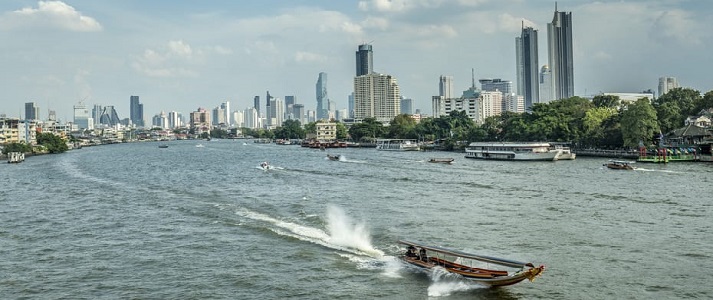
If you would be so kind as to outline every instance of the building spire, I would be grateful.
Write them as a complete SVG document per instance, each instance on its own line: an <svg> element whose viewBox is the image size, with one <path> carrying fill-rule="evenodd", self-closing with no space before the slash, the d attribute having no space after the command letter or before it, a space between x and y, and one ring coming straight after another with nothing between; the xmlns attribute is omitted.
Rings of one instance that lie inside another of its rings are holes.
<svg viewBox="0 0 713 300"><path fill-rule="evenodd" d="M557 3L555 0L555 12L559 11L558 10L557 7Z"/></svg>
<svg viewBox="0 0 713 300"><path fill-rule="evenodd" d="M472 73L472 88L475 89L475 85L474 74L474 69L473 67L471 71Z"/></svg>

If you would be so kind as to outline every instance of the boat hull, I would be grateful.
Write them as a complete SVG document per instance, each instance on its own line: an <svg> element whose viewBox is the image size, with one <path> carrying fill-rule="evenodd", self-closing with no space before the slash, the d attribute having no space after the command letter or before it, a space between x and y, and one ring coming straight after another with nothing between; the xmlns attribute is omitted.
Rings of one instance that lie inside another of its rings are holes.
<svg viewBox="0 0 713 300"><path fill-rule="evenodd" d="M465 157L469 158L491 160L503 160L526 161L556 161L558 156L562 154L561 150L551 151L549 143L478 143L476 142L469 145L465 150L466 154Z"/></svg>
<svg viewBox="0 0 713 300"><path fill-rule="evenodd" d="M478 283L484 285L492 287L506 286L518 283L528 279L532 281L544 271L544 266L530 268L521 270L510 274L509 272L498 270L491 270L479 268L473 268L438 259L430 258L426 261L421 260L415 257L402 256L402 260L411 265L426 269L442 268L451 273L460 275L467 279Z"/></svg>

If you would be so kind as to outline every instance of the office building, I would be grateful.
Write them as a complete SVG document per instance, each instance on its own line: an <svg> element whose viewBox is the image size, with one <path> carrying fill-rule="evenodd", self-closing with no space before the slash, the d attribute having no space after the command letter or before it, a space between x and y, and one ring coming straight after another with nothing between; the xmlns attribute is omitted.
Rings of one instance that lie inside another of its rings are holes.
<svg viewBox="0 0 713 300"><path fill-rule="evenodd" d="M400 114L407 114L412 115L413 113L413 100L410 98L405 98L401 97L400 104Z"/></svg>
<svg viewBox="0 0 713 300"><path fill-rule="evenodd" d="M168 113L168 118L167 116L168 122L168 128L172 129L179 128L183 126L183 122L181 114L175 111L172 111Z"/></svg>
<svg viewBox="0 0 713 300"><path fill-rule="evenodd" d="M39 120L40 116L40 110L38 106L36 106L34 102L28 102L26 103L25 104L25 120Z"/></svg>
<svg viewBox="0 0 713 300"><path fill-rule="evenodd" d="M121 122L121 119L119 118L114 106L105 106L102 111L102 112L100 116L100 124L105 125L111 127L115 126Z"/></svg>
<svg viewBox="0 0 713 300"><path fill-rule="evenodd" d="M139 96L130 96L130 117L131 123L132 123L138 127L144 127L143 106L144 105L139 102Z"/></svg>
<svg viewBox="0 0 713 300"><path fill-rule="evenodd" d="M305 125L305 114L304 105L302 104L294 104L292 108L292 112L294 117L294 119L299 121L301 125Z"/></svg>
<svg viewBox="0 0 713 300"><path fill-rule="evenodd" d="M516 53L517 89L517 95L524 95L525 104L525 108L528 109L535 103L539 103L539 82L538 43L538 31L531 27L524 27L524 21L521 36L516 38Z"/></svg>
<svg viewBox="0 0 713 300"><path fill-rule="evenodd" d="M660 77L659 79L658 92L658 97L660 97L665 94L672 89L680 87L678 82L676 78L674 77Z"/></svg>
<svg viewBox="0 0 713 300"><path fill-rule="evenodd" d="M441 75L439 78L439 96L442 96L447 99L449 98L453 98L454 97L453 90L453 77L451 76L445 76Z"/></svg>
<svg viewBox="0 0 713 300"><path fill-rule="evenodd" d="M329 120L329 101L327 89L327 74L323 72L320 72L316 84L316 99L317 103L316 107L317 119Z"/></svg>
<svg viewBox="0 0 713 300"><path fill-rule="evenodd" d="M373 73L373 56L372 45L368 44L360 44L356 53L356 76L367 75Z"/></svg>
<svg viewBox="0 0 713 300"><path fill-rule="evenodd" d="M481 91L498 91L506 95L512 93L512 81L504 80L497 78L495 79L480 79L479 81L481 85Z"/></svg>
<svg viewBox="0 0 713 300"><path fill-rule="evenodd" d="M552 75L551 71L548 65L543 65L540 71L539 78L540 96L539 103L547 103L551 101L555 100L554 93L553 95Z"/></svg>
<svg viewBox="0 0 713 300"><path fill-rule="evenodd" d="M93 107L92 112L92 116L94 124L95 127L100 124L100 118L102 114L103 110L103 108L101 105L97 104L96 103Z"/></svg>
<svg viewBox="0 0 713 300"><path fill-rule="evenodd" d="M296 119L293 112L295 101L295 96L289 95L285 96L284 100L285 110L285 114L284 118L287 120L288 119Z"/></svg>
<svg viewBox="0 0 713 300"><path fill-rule="evenodd" d="M254 99L254 103L253 107L257 111L258 117L260 114L260 98L259 96L255 96Z"/></svg>
<svg viewBox="0 0 713 300"><path fill-rule="evenodd" d="M355 119L363 119L369 117L376 118L379 122L387 123L400 113L400 91L395 77L391 75L372 73L371 74L358 76L354 78L354 91Z"/></svg>
<svg viewBox="0 0 713 300"><path fill-rule="evenodd" d="M250 108L246 108L244 111L244 122L243 127L254 129L260 128L261 125L259 121L260 119L258 114L258 110L254 107Z"/></svg>
<svg viewBox="0 0 713 300"><path fill-rule="evenodd" d="M87 129L92 130L94 127L93 120L90 116L87 106L81 102L73 106L73 121L79 130L83 130Z"/></svg>
<svg viewBox="0 0 713 300"><path fill-rule="evenodd" d="M198 108L197 110L189 114L189 124L190 128L194 130L194 134L198 135L204 132L210 132L212 125L211 121L210 112L203 108Z"/></svg>
<svg viewBox="0 0 713 300"><path fill-rule="evenodd" d="M520 113L524 113L524 98L522 95L518 95L514 93L510 93L505 95L503 99L503 106L502 110L511 112Z"/></svg>
<svg viewBox="0 0 713 300"><path fill-rule="evenodd" d="M555 10L552 22L548 24L548 43L549 65L552 75L554 101L555 100L572 97L574 96L573 50L572 25L571 13L557 11L557 7L555 3ZM527 96L525 100L527 104Z"/></svg>
<svg viewBox="0 0 713 300"><path fill-rule="evenodd" d="M352 92L348 97L348 118L354 118L354 93Z"/></svg>
<svg viewBox="0 0 713 300"><path fill-rule="evenodd" d="M167 114L163 111L159 112L161 113L155 115L152 119L152 124L154 129L155 128L157 127L163 129L168 129L169 127L169 120Z"/></svg>

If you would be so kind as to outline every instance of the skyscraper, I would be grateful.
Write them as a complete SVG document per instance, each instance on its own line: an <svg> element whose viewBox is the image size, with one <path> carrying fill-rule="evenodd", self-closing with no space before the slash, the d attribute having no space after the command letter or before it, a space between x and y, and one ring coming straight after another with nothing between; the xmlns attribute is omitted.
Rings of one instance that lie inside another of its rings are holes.
<svg viewBox="0 0 713 300"><path fill-rule="evenodd" d="M143 105L139 101L139 96L130 96L130 119L133 124L139 127L144 127L143 109Z"/></svg>
<svg viewBox="0 0 713 300"><path fill-rule="evenodd" d="M400 91L395 77L390 75L382 74L373 73L366 75L356 76L354 79L354 97L355 113L354 118L361 119L368 117L373 117L382 122L389 122L400 113Z"/></svg>
<svg viewBox="0 0 713 300"><path fill-rule="evenodd" d="M270 128L271 124L272 126L271 120L274 116L271 115L271 102L273 101L273 97L270 94L268 90L266 93L266 100L265 98L266 104L266 117L265 115L266 124L263 124L266 128Z"/></svg>
<svg viewBox="0 0 713 300"><path fill-rule="evenodd" d="M574 96L574 86L573 81L574 77L573 68L573 52L572 25L571 12L559 12L555 3L555 10L552 22L548 24L548 41L549 65L552 75L554 100L571 97Z"/></svg>
<svg viewBox="0 0 713 300"><path fill-rule="evenodd" d="M672 89L677 88L679 87L678 80L674 77L660 77L659 79L658 94L659 92L658 97L660 97L665 94Z"/></svg>
<svg viewBox="0 0 713 300"><path fill-rule="evenodd" d="M439 78L439 96L442 96L447 99L454 98L453 91L453 77L451 76L445 76L441 75Z"/></svg>
<svg viewBox="0 0 713 300"><path fill-rule="evenodd" d="M90 119L88 107L81 102L73 106L74 114L73 119L75 124L79 130L88 129L93 129L93 120Z"/></svg>
<svg viewBox="0 0 713 300"><path fill-rule="evenodd" d="M362 44L358 46L358 50L356 53L356 76L367 75L373 72L373 58L372 45L368 44Z"/></svg>
<svg viewBox="0 0 713 300"><path fill-rule="evenodd" d="M413 100L410 98L405 98L401 97L400 104L400 113L403 114L407 114L412 115L413 113L413 104L412 106Z"/></svg>
<svg viewBox="0 0 713 300"><path fill-rule="evenodd" d="M300 124L304 125L306 123L305 120L305 116L304 105L302 104L294 104L293 107L293 112L294 118L300 122Z"/></svg>
<svg viewBox="0 0 713 300"><path fill-rule="evenodd" d="M100 121L103 110L103 108L101 105L97 104L96 103L93 107L92 112L92 118L95 126L100 124Z"/></svg>
<svg viewBox="0 0 713 300"><path fill-rule="evenodd" d="M256 111L259 118L260 115L260 98L259 96L255 96L254 99L254 105L253 107ZM250 113L246 113L246 115L248 114Z"/></svg>
<svg viewBox="0 0 713 300"><path fill-rule="evenodd" d="M316 106L317 119L329 120L328 100L329 101L327 90L327 74L323 72L320 72L316 85L316 94L317 108Z"/></svg>
<svg viewBox="0 0 713 300"><path fill-rule="evenodd" d="M39 115L40 117L39 111L40 111L38 106L36 106L34 102L29 102L25 103L25 119L28 120L39 120Z"/></svg>
<svg viewBox="0 0 713 300"><path fill-rule="evenodd" d="M521 36L516 38L516 53L518 89L517 94L524 96L525 104L525 109L529 108L535 103L539 103L539 82L538 73L539 69L538 56L538 45L537 30L531 27L524 27L524 21Z"/></svg>
<svg viewBox="0 0 713 300"><path fill-rule="evenodd" d="M121 121L114 107L115 106L105 106L101 114L100 119L100 123L109 126L114 126L120 123Z"/></svg>
<svg viewBox="0 0 713 300"><path fill-rule="evenodd" d="M550 69L548 65L543 65L540 72L539 76L540 98L540 103L547 103L555 99L553 92L552 79L552 74Z"/></svg>
<svg viewBox="0 0 713 300"><path fill-rule="evenodd" d="M295 100L295 96L290 95L286 96L285 96L284 100L285 104L285 119L296 119L294 115L293 108L294 108Z"/></svg>
<svg viewBox="0 0 713 300"><path fill-rule="evenodd" d="M481 91L500 91L504 96L508 94L512 93L512 81L504 80L498 78L494 79L480 79L479 81L481 85Z"/></svg>

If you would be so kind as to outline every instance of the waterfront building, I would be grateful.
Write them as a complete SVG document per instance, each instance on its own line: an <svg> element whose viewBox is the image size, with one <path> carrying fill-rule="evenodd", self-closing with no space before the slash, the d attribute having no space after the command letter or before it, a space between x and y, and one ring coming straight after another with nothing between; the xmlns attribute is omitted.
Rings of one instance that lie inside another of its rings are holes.
<svg viewBox="0 0 713 300"><path fill-rule="evenodd" d="M16 142L20 142L19 137L18 129L18 125L20 120L17 118L12 118L2 117L0 120L0 144L4 144Z"/></svg>
<svg viewBox="0 0 713 300"><path fill-rule="evenodd" d="M552 74L550 69L548 65L543 65L540 71L539 78L539 84L540 92L539 103L548 103L551 101L556 100L553 93L552 78Z"/></svg>
<svg viewBox="0 0 713 300"><path fill-rule="evenodd" d="M413 101L411 98L407 98L401 97L400 104L400 114L407 114L412 115L413 113Z"/></svg>
<svg viewBox="0 0 713 300"><path fill-rule="evenodd" d="M316 84L316 107L317 119L321 119L328 120L329 118L329 101L327 87L327 74L323 72L320 72Z"/></svg>
<svg viewBox="0 0 713 300"><path fill-rule="evenodd" d="M356 53L356 76L367 75L373 73L373 56L372 45L368 44L360 44Z"/></svg>
<svg viewBox="0 0 713 300"><path fill-rule="evenodd" d="M90 116L89 111L86 105L85 106L81 100L78 104L73 106L73 123L77 126L78 130L82 130L86 129L93 130L94 126L93 120Z"/></svg>
<svg viewBox="0 0 713 300"><path fill-rule="evenodd" d="M549 65L552 76L554 100L572 97L574 96L574 89L573 52L572 23L571 12L559 12L555 3L555 10L552 22L548 24L548 51ZM527 97L525 97L526 102L527 104Z"/></svg>
<svg viewBox="0 0 713 300"><path fill-rule="evenodd" d="M680 87L676 77L660 77L659 79L658 92L658 97L660 97L665 94L672 89Z"/></svg>
<svg viewBox="0 0 713 300"><path fill-rule="evenodd" d="M130 117L131 123L132 123L138 127L144 127L144 121L143 104L141 104L139 100L139 96L130 96Z"/></svg>
<svg viewBox="0 0 713 300"><path fill-rule="evenodd" d="M531 27L524 27L524 21L520 37L516 37L516 67L518 95L523 95L525 100L525 108L528 109L535 103L539 103L539 78L538 73L539 69L538 56L538 31Z"/></svg>
<svg viewBox="0 0 713 300"><path fill-rule="evenodd" d="M324 122L320 121L315 124L316 130L316 139L320 141L329 141L336 140L336 129L337 125L333 122Z"/></svg>
<svg viewBox="0 0 713 300"><path fill-rule="evenodd" d="M29 119L25 120L19 120L17 124L17 136L18 142L23 142L29 145L34 145L37 143L36 136L38 130L37 125L37 120L32 120Z"/></svg>
<svg viewBox="0 0 713 300"><path fill-rule="evenodd" d="M212 125L216 126L221 125L226 125L225 114L225 110L222 105L215 107L212 112Z"/></svg>
<svg viewBox="0 0 713 300"><path fill-rule="evenodd" d="M442 96L432 96L432 103L433 115L435 118L448 115L453 111L464 111L469 118L479 123L481 112L480 114L481 98L466 98L462 97L458 98L445 98Z"/></svg>
<svg viewBox="0 0 713 300"><path fill-rule="evenodd" d="M489 117L496 116L500 115L502 113L503 101L503 96L501 92L497 91L482 91L480 94L480 111L479 120L482 121Z"/></svg>
<svg viewBox="0 0 713 300"><path fill-rule="evenodd" d="M28 120L39 120L40 116L40 110L38 106L36 106L34 102L29 102L25 103L25 119Z"/></svg>
<svg viewBox="0 0 713 300"><path fill-rule="evenodd" d="M363 119L369 117L375 117L379 122L387 123L400 113L400 91L395 77L391 75L374 73L358 76L354 78L354 85L355 119Z"/></svg>
<svg viewBox="0 0 713 300"><path fill-rule="evenodd" d="M189 118L189 126L193 129L195 134L200 134L204 132L209 132L212 128L210 112L203 108L199 108L195 111L190 113Z"/></svg>
<svg viewBox="0 0 713 300"><path fill-rule="evenodd" d="M453 98L454 97L453 88L453 76L445 76L441 75L439 78L439 96L442 96L447 99L449 98Z"/></svg>

